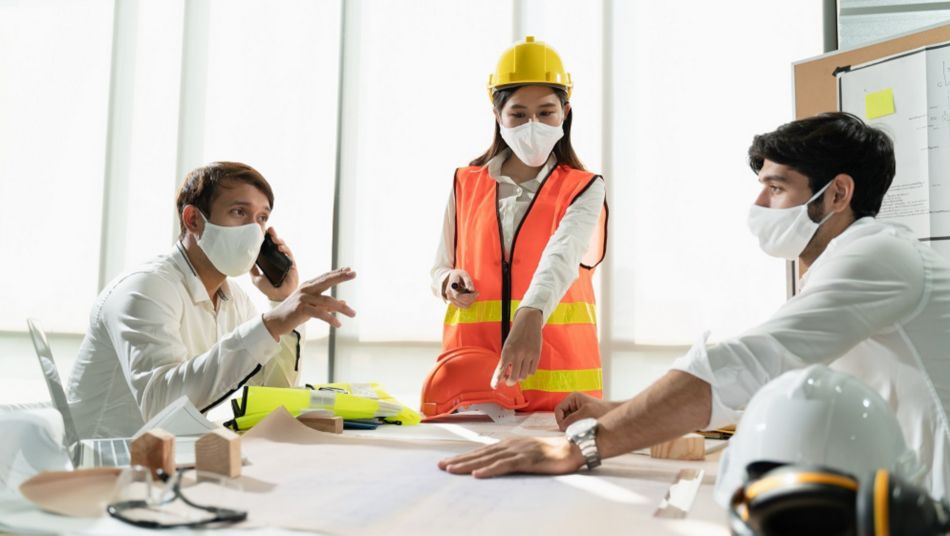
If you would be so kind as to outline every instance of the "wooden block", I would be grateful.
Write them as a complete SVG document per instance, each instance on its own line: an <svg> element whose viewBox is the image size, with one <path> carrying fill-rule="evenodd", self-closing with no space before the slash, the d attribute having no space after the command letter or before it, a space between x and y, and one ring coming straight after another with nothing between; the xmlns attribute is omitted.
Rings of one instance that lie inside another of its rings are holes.
<svg viewBox="0 0 950 536"><path fill-rule="evenodd" d="M232 431L222 428L203 435L195 444L196 470L202 472L209 472L231 478L240 476L242 462L240 448L240 437Z"/></svg>
<svg viewBox="0 0 950 536"><path fill-rule="evenodd" d="M650 449L650 456L654 458L686 460L705 460L705 440L700 434L690 433L678 438L652 446Z"/></svg>
<svg viewBox="0 0 950 536"><path fill-rule="evenodd" d="M161 429L154 429L140 435L132 441L130 449L131 459L131 465L140 465L150 469L154 478L158 476L158 470L162 469L167 475L172 476L175 472L174 435Z"/></svg>
<svg viewBox="0 0 950 536"><path fill-rule="evenodd" d="M336 416L329 417L316 414L312 414L304 413L297 417L298 421L311 428L324 432L339 434L343 432L344 423L342 417Z"/></svg>

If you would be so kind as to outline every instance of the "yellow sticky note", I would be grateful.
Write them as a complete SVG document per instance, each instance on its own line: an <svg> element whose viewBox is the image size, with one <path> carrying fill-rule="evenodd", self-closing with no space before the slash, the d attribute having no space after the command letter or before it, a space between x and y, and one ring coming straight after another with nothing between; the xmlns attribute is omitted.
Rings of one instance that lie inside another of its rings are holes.
<svg viewBox="0 0 950 536"><path fill-rule="evenodd" d="M892 87L886 89L866 94L866 118L870 120L889 115L895 113L894 97Z"/></svg>

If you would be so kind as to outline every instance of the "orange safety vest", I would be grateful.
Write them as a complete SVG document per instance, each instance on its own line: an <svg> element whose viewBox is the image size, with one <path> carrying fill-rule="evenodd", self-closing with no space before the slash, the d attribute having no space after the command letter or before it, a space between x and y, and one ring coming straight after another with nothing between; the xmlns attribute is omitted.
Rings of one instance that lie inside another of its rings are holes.
<svg viewBox="0 0 950 536"><path fill-rule="evenodd" d="M443 336L443 352L462 346L477 346L487 348L499 354L510 329L511 320L534 275L549 239L555 232L569 207L599 176L561 164L555 167L539 188L512 240L510 259L505 260L502 246L500 217L497 206L497 183L489 174L486 166L459 168L455 176L456 227L455 266L469 273L479 294L477 301L465 310L450 304L446 313ZM602 399L603 382L596 323L595 298L592 282L593 270L603 259L606 248L607 207L606 202L587 251L578 269L578 276L547 320L542 332L543 343L537 372L520 383L528 404L524 411L550 411L571 392L580 391Z"/></svg>

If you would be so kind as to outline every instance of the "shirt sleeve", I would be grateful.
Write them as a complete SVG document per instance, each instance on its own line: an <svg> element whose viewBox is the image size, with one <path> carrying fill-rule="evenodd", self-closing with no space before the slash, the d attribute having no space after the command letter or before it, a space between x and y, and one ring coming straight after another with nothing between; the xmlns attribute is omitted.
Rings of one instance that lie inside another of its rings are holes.
<svg viewBox="0 0 950 536"><path fill-rule="evenodd" d="M577 277L581 260L589 245L591 237L599 221L606 194L604 180L598 177L584 193L579 196L570 206L559 224L557 229L543 251L539 264L519 307L529 307L541 310L546 321Z"/></svg>
<svg viewBox="0 0 950 536"><path fill-rule="evenodd" d="M300 364L301 350L304 340L305 322L289 333L280 337L277 350L267 363L262 363L262 370L248 379L247 384L275 387L292 387L297 385L300 377ZM244 305L245 316L249 318L254 315L259 316L253 303L242 293ZM274 308L282 302L270 301L270 307Z"/></svg>
<svg viewBox="0 0 950 536"><path fill-rule="evenodd" d="M134 274L118 285L100 310L102 320L144 419L148 420L174 400L185 395L201 410L220 401L268 364L280 347L267 330L260 315L253 315L215 343L209 350L199 355L190 355L183 341L181 326L183 304L173 282L148 274Z"/></svg>
<svg viewBox="0 0 950 536"><path fill-rule="evenodd" d="M924 298L925 281L923 260L911 242L894 236L876 235L851 243L819 266L815 266L803 291L787 302L767 321L737 337L708 348L699 343L674 363L673 367L691 374L711 384L713 401L710 421L707 426L712 428L737 422L740 411L761 387L784 372L817 363L830 363L876 333L892 328L916 315Z"/></svg>
<svg viewBox="0 0 950 536"><path fill-rule="evenodd" d="M442 285L449 272L455 267L455 256L456 211L454 189L453 185L444 214L442 231L433 266L430 272L432 293L442 299Z"/></svg>

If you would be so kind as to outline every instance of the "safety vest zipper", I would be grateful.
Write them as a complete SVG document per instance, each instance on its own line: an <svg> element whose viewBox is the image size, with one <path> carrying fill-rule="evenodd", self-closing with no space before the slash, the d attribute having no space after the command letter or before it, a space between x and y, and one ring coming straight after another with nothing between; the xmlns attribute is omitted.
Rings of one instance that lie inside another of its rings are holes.
<svg viewBox="0 0 950 536"><path fill-rule="evenodd" d="M502 338L502 347L510 331L511 313L511 267L509 262L502 260L502 316L501 320Z"/></svg>
<svg viewBox="0 0 950 536"><path fill-rule="evenodd" d="M549 176L558 168L556 164L542 180L525 213L518 224L512 239L510 254L506 262L505 258L503 230L499 208L499 184L495 184L496 200L495 204L502 263L502 293L501 344L503 348L511 327L511 305L512 297L511 266L514 261L514 255L517 238L524 223L530 214L535 202L540 196Z"/></svg>
<svg viewBox="0 0 950 536"><path fill-rule="evenodd" d="M497 182L495 185L496 200L495 204L496 212L496 218L498 229L499 242L502 270L502 293L501 340L502 348L506 340L510 330L511 281L510 264L505 258L504 237L499 207L499 190Z"/></svg>

